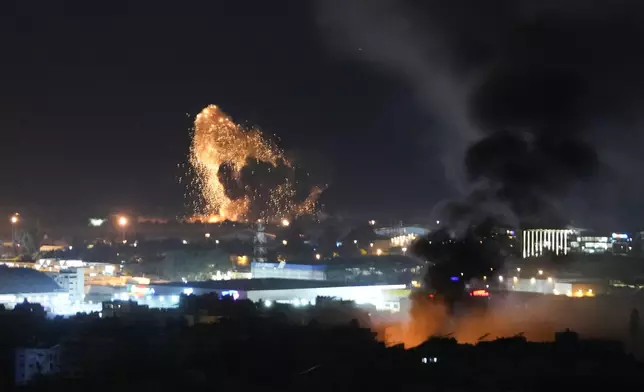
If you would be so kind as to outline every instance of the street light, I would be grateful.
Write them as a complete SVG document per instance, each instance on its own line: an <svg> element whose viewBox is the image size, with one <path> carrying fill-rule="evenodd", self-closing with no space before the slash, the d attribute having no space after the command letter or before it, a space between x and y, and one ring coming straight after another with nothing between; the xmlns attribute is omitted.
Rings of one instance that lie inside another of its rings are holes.
<svg viewBox="0 0 644 392"><path fill-rule="evenodd" d="M315 255L316 260L320 260L321 259L321 255L319 253Z"/></svg>
<svg viewBox="0 0 644 392"><path fill-rule="evenodd" d="M15 227L19 221L19 215L20 214L16 213L10 217L10 221L12 226L12 245L15 249L16 243L16 229Z"/></svg>
<svg viewBox="0 0 644 392"><path fill-rule="evenodd" d="M205 238L210 238L210 233L205 233Z"/></svg>
<svg viewBox="0 0 644 392"><path fill-rule="evenodd" d="M281 222L282 226L287 227L291 224L290 223L288 219L283 219Z"/></svg>
<svg viewBox="0 0 644 392"><path fill-rule="evenodd" d="M283 240L282 243L285 247L288 243L288 241L287 240Z"/></svg>
<svg viewBox="0 0 644 392"><path fill-rule="evenodd" d="M126 228L128 224L128 218L125 216L120 216L118 219L118 224L121 228L122 234L122 240L124 244L126 241Z"/></svg>

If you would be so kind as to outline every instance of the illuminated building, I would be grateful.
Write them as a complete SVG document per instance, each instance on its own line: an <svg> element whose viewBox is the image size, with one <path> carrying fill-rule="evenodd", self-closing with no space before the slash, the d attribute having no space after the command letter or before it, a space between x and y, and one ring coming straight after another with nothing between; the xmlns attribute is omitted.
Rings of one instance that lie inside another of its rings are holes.
<svg viewBox="0 0 644 392"><path fill-rule="evenodd" d="M377 235L391 238L396 237L405 236L411 234L418 236L423 236L429 234L430 230L426 228L415 226L400 226L398 227L384 227L375 229L374 231Z"/></svg>
<svg viewBox="0 0 644 392"><path fill-rule="evenodd" d="M47 252L62 251L68 248L68 245L64 244L66 245L41 245L39 249L40 252Z"/></svg>
<svg viewBox="0 0 644 392"><path fill-rule="evenodd" d="M69 300L73 302L80 302L84 300L85 294L85 286L84 282L85 268L71 268L63 270L59 272L47 272L47 275L53 278L56 283L66 292L69 294Z"/></svg>
<svg viewBox="0 0 644 392"><path fill-rule="evenodd" d="M522 232L522 250L523 258L534 257L538 257L544 255L544 252L549 252L557 255L562 254L566 254L569 252L570 248L569 236L575 232L569 229L529 229Z"/></svg>
<svg viewBox="0 0 644 392"><path fill-rule="evenodd" d="M405 254L407 249L411 247L412 243L418 238L429 234L430 230L422 227L414 226L401 226L397 227L384 227L375 229L374 232L380 237L387 238L385 239L377 239L370 241L368 249L364 243L360 245L364 247L368 254L374 255L391 254Z"/></svg>
<svg viewBox="0 0 644 392"><path fill-rule="evenodd" d="M270 278L292 279L301 280L326 280L326 266L322 265L306 265L286 263L269 263L253 262L251 265L251 275L253 279Z"/></svg>
<svg viewBox="0 0 644 392"><path fill-rule="evenodd" d="M408 247L415 241L418 236L416 234L410 233L411 234L406 234L398 236L392 237L391 240L391 246L394 247Z"/></svg>
<svg viewBox="0 0 644 392"><path fill-rule="evenodd" d="M571 251L575 251L588 254L599 254L607 252L610 248L609 237L603 236L593 236L586 235L582 236L578 236L571 241Z"/></svg>
<svg viewBox="0 0 644 392"><path fill-rule="evenodd" d="M570 243L570 250L573 251L588 254L595 254L612 253L618 255L627 255L632 249L632 238L629 234L623 233L613 233L609 236L577 235Z"/></svg>
<svg viewBox="0 0 644 392"><path fill-rule="evenodd" d="M155 297L163 296L166 300L171 296L175 298L174 306L176 308L180 294L201 295L212 293L216 293L222 296L230 296L234 299L247 299L268 306L275 303L289 304L297 307L314 306L318 297L330 297L346 301L353 301L359 305L368 305L380 310L395 312L400 311L400 301L409 296L410 292L404 284L392 285L388 284L360 285L318 280L302 280L269 278L262 279L193 282L183 283L152 284L155 296L147 298L142 303L153 307L158 307L154 302Z"/></svg>
<svg viewBox="0 0 644 392"><path fill-rule="evenodd" d="M611 233L611 246L613 254L620 255L628 255L632 249L632 238L628 234L624 233Z"/></svg>
<svg viewBox="0 0 644 392"><path fill-rule="evenodd" d="M427 235L430 231L427 229L421 227L411 226L404 227L388 227L376 229L374 231L378 236L387 237L389 238L389 243L386 247L384 244L378 244L378 248L384 249L395 248L401 248L408 247L419 237Z"/></svg>
<svg viewBox="0 0 644 392"><path fill-rule="evenodd" d="M0 304L12 309L17 304L26 301L32 303L39 303L48 311L55 313L56 309L69 305L69 294L60 287L52 278L41 272L28 268L16 268L0 267Z"/></svg>
<svg viewBox="0 0 644 392"><path fill-rule="evenodd" d="M253 279L262 278L272 278L310 280L325 280L345 283L370 284L407 284L413 280L422 280L420 275L423 265L413 258L400 255L373 255L351 258L334 258L327 264L292 263L288 262L280 263L251 263L251 275Z"/></svg>
<svg viewBox="0 0 644 392"><path fill-rule="evenodd" d="M499 286L508 291L552 295L564 295L570 297L593 297L598 294L603 294L607 286L607 282L603 280L585 279L557 279L550 277L546 279L533 277L528 279L513 276L506 279L499 279Z"/></svg>

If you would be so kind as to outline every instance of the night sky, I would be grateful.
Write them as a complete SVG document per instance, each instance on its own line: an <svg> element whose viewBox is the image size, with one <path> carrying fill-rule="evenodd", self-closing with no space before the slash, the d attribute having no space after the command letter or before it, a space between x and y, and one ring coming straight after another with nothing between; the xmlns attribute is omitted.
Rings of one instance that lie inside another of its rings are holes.
<svg viewBox="0 0 644 392"><path fill-rule="evenodd" d="M188 153L192 119L206 104L218 104L238 122L252 124L277 137L286 152L314 158L331 180L321 200L330 212L428 218L437 214L435 204L447 200L467 200L483 178L502 185L485 196L523 212L516 194L537 194L525 214L536 215L545 201L555 206L542 207L582 226L616 229L642 227L642 141L640 105L643 97L642 8L633 1L593 2L592 6L580 1L456 1L447 3L434 1L203 1L199 2L141 1L9 1L0 6L0 34L3 52L0 73L3 184L0 202L10 206L36 205L79 217L127 205L145 214L181 214L184 188L177 181ZM562 159L560 145L539 145L518 171L507 159L472 170L465 162L489 162L499 156L521 158L494 144L500 130L539 140L566 134L566 150L582 141L592 152ZM506 110L508 104L534 95L524 90L496 93L509 81L530 90L532 79L556 86ZM554 162L545 173L566 173L547 183L533 172L537 162ZM560 95L561 86L572 93L563 104L543 104ZM470 147L491 135L495 138L470 154Z"/></svg>

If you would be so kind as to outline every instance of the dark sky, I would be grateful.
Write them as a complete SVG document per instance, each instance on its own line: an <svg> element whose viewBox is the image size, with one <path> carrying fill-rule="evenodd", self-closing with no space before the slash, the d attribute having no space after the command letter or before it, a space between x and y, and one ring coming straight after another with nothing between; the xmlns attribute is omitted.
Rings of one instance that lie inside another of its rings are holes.
<svg viewBox="0 0 644 392"><path fill-rule="evenodd" d="M1 61L0 66L0 124L3 152L0 158L4 177L0 202L14 206L37 205L79 215L127 205L148 213L181 213L183 187L176 182L188 152L191 119L207 104L218 104L237 121L256 125L280 138L281 147L299 154L320 156L333 177L322 199L329 210L406 217L417 211L427 217L438 201L467 198L482 180L493 184L485 195L513 209L526 191L534 204L585 227L641 227L642 132L639 110L643 95L642 8L634 1L507 1L402 1L383 0L363 1L137 1L6 1L0 7ZM510 132L509 138L532 152L518 171L509 160L522 158L502 150L513 143L497 144L499 132ZM561 150L579 142L589 145L598 157L579 154L563 159ZM463 165L472 145L484 141L476 152L477 171ZM564 109L545 103L570 91L569 81L575 82ZM540 143L565 134L565 144ZM543 162L550 162L543 173L534 171ZM546 87L533 96L535 85Z"/></svg>
<svg viewBox="0 0 644 392"><path fill-rule="evenodd" d="M416 108L408 86L330 50L316 24L313 4L305 1L210 1L181 3L165 1L149 2L80 2L10 1L11 5L4 4L0 24L3 51L0 125L4 136L2 160L4 183L1 201L8 204L33 203L65 209L82 206L132 205L139 208L180 206L183 189L177 183L178 165L188 153L190 120L207 104L218 104L236 120L260 126L265 132L278 135L284 149L318 153L332 167L333 177L325 202L330 208L343 211L380 209L409 211L409 207L431 208L431 200L443 196L442 185L430 193L431 176L419 187L409 185L411 178L423 175L428 164L416 140L426 126L424 113Z"/></svg>

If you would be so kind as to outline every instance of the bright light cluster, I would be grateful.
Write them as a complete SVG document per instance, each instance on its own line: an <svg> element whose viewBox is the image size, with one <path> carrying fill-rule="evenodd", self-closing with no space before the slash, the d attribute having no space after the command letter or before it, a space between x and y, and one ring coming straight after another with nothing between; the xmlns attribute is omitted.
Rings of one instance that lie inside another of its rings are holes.
<svg viewBox="0 0 644 392"><path fill-rule="evenodd" d="M220 168L225 164L229 167L234 178L239 179L243 168L249 159L268 163L274 167L282 165L292 168L292 164L285 156L282 150L266 139L258 129L246 129L235 123L215 105L209 105L198 114L195 120L195 125L190 154L190 162L198 176L201 184L200 192L205 204L202 209L206 216L194 217L193 220L204 220L212 223L228 220L234 221L247 220L250 207L254 197L249 196L233 199L227 194L225 186L219 177ZM311 213L315 211L320 189L314 189L306 200L300 203L295 202L295 184L286 178L284 183L270 190L269 195L268 210L262 218L270 220L280 219L286 216L294 216Z"/></svg>
<svg viewBox="0 0 644 392"><path fill-rule="evenodd" d="M391 246L396 247L407 247L409 246L416 240L417 236L416 234L413 234L409 233L411 234L407 234L396 236L391 238Z"/></svg>

